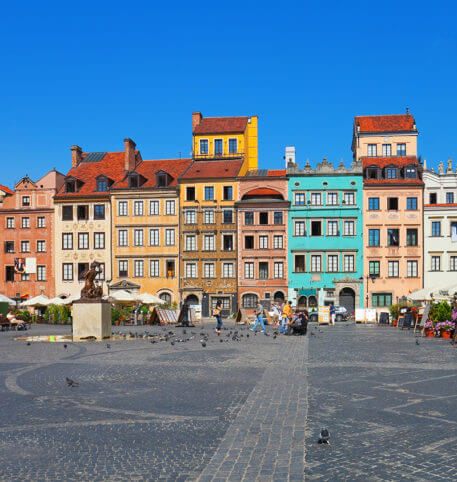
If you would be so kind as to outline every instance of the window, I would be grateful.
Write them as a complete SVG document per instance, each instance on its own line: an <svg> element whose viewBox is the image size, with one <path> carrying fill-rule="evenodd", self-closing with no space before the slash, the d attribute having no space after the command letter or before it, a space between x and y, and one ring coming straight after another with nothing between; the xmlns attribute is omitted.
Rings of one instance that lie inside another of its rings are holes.
<svg viewBox="0 0 457 482"><path fill-rule="evenodd" d="M338 221L328 221L327 226L327 236L338 236Z"/></svg>
<svg viewBox="0 0 457 482"><path fill-rule="evenodd" d="M416 177L416 169L413 167L407 167L405 170L405 178L410 179L415 179Z"/></svg>
<svg viewBox="0 0 457 482"><path fill-rule="evenodd" d="M6 220L6 227L9 229L14 229L15 225L15 219L12 217L7 217Z"/></svg>
<svg viewBox="0 0 457 482"><path fill-rule="evenodd" d="M446 203L449 204L453 204L454 202L454 193L452 192L447 192L446 195Z"/></svg>
<svg viewBox="0 0 457 482"><path fill-rule="evenodd" d="M311 193L311 205L321 205L322 203L322 198L321 193Z"/></svg>
<svg viewBox="0 0 457 482"><path fill-rule="evenodd" d="M126 260L119 260L118 268L119 272L119 277L124 278L124 277L128 277L128 261Z"/></svg>
<svg viewBox="0 0 457 482"><path fill-rule="evenodd" d="M418 244L418 230L416 229L407 229L407 246L417 246Z"/></svg>
<svg viewBox="0 0 457 482"><path fill-rule="evenodd" d="M283 278L284 276L284 266L283 262L275 262L274 265L274 278Z"/></svg>
<svg viewBox="0 0 457 482"><path fill-rule="evenodd" d="M390 210L398 210L398 198L394 197L396 198L388 198L387 201L387 209Z"/></svg>
<svg viewBox="0 0 457 482"><path fill-rule="evenodd" d="M62 236L62 249L65 250L72 250L73 248L73 233L63 233Z"/></svg>
<svg viewBox="0 0 457 482"><path fill-rule="evenodd" d="M260 236L259 237L259 249L268 249L268 236L262 235Z"/></svg>
<svg viewBox="0 0 457 482"><path fill-rule="evenodd" d="M214 251L215 249L215 236L213 235L204 235L204 250L207 251Z"/></svg>
<svg viewBox="0 0 457 482"><path fill-rule="evenodd" d="M21 252L25 253L30 252L30 242L28 241L21 241Z"/></svg>
<svg viewBox="0 0 457 482"><path fill-rule="evenodd" d="M327 193L327 205L338 205L338 193Z"/></svg>
<svg viewBox="0 0 457 482"><path fill-rule="evenodd" d="M274 212L274 224L277 225L282 225L283 223L283 213L281 212Z"/></svg>
<svg viewBox="0 0 457 482"><path fill-rule="evenodd" d="M62 270L63 275L62 277L63 281L73 281L73 264L71 263L65 263L62 265L63 271Z"/></svg>
<svg viewBox="0 0 457 482"><path fill-rule="evenodd" d="M45 217L43 217L39 216L38 218L37 216L37 226L38 228L42 228L46 227Z"/></svg>
<svg viewBox="0 0 457 482"><path fill-rule="evenodd" d="M223 152L223 140L221 139L215 139L214 142L214 151L215 155L221 155Z"/></svg>
<svg viewBox="0 0 457 482"><path fill-rule="evenodd" d="M327 272L337 272L339 271L338 260L338 255L328 255L327 258Z"/></svg>
<svg viewBox="0 0 457 482"><path fill-rule="evenodd" d="M124 247L128 246L128 231L124 229L120 230L118 230L118 246L120 247Z"/></svg>
<svg viewBox="0 0 457 482"><path fill-rule="evenodd" d="M215 278L215 276L214 263L204 263L204 278Z"/></svg>
<svg viewBox="0 0 457 482"><path fill-rule="evenodd" d="M206 139L200 139L199 144L199 153L203 155L207 155L208 153L208 140Z"/></svg>
<svg viewBox="0 0 457 482"><path fill-rule="evenodd" d="M5 241L5 253L14 253L14 241Z"/></svg>
<svg viewBox="0 0 457 482"><path fill-rule="evenodd" d="M212 186L205 186L205 200L214 200L214 187Z"/></svg>
<svg viewBox="0 0 457 482"><path fill-rule="evenodd" d="M229 139L229 153L233 154L237 153L237 139Z"/></svg>
<svg viewBox="0 0 457 482"><path fill-rule="evenodd" d="M37 281L46 281L46 266L40 265L38 265L37 268Z"/></svg>
<svg viewBox="0 0 457 482"><path fill-rule="evenodd" d="M144 261L142 260L134 260L134 277L144 277Z"/></svg>
<svg viewBox="0 0 457 482"><path fill-rule="evenodd" d="M224 186L223 189L223 199L226 200L232 200L233 198L233 187L231 186Z"/></svg>
<svg viewBox="0 0 457 482"><path fill-rule="evenodd" d="M222 297L216 296L218 297L212 297L211 300L211 306L213 310L215 308L218 301L220 301L223 310L229 310L230 308L230 298L228 297Z"/></svg>
<svg viewBox="0 0 457 482"><path fill-rule="evenodd" d="M165 232L165 243L167 246L171 246L175 245L175 230L174 228L172 229L166 229Z"/></svg>
<svg viewBox="0 0 457 482"><path fill-rule="evenodd" d="M244 266L245 268L245 278L248 279L253 279L254 277L254 263L252 262L245 262Z"/></svg>
<svg viewBox="0 0 457 482"><path fill-rule="evenodd" d="M355 205L355 193L353 192L346 192L345 191L343 200L344 204L349 205Z"/></svg>
<svg viewBox="0 0 457 482"><path fill-rule="evenodd" d="M195 199L195 187L186 187L186 200L189 201L194 201Z"/></svg>
<svg viewBox="0 0 457 482"><path fill-rule="evenodd" d="M66 186L66 192L68 193L72 193L76 192L76 181L74 180L68 180L65 182Z"/></svg>
<svg viewBox="0 0 457 482"><path fill-rule="evenodd" d="M260 212L259 215L259 224L262 225L267 225L268 223L268 212Z"/></svg>
<svg viewBox="0 0 457 482"><path fill-rule="evenodd" d="M138 174L134 173L128 176L128 184L129 188L133 188L132 189L140 187L139 186L139 178Z"/></svg>
<svg viewBox="0 0 457 482"><path fill-rule="evenodd" d="M294 228L294 236L305 236L305 221L295 221Z"/></svg>
<svg viewBox="0 0 457 482"><path fill-rule="evenodd" d="M30 281L30 274L28 273L21 273L21 281Z"/></svg>
<svg viewBox="0 0 457 482"><path fill-rule="evenodd" d="M243 308L255 308L257 304L258 299L257 295L253 294L244 294L242 297L242 304Z"/></svg>
<svg viewBox="0 0 457 482"><path fill-rule="evenodd" d="M223 223L228 224L232 224L233 222L233 211L231 210L224 210L223 213Z"/></svg>
<svg viewBox="0 0 457 482"><path fill-rule="evenodd" d="M8 282L14 282L14 278L15 274L14 266L5 266L5 281Z"/></svg>
<svg viewBox="0 0 457 482"><path fill-rule="evenodd" d="M245 244L245 249L254 249L254 236L245 236L245 241L244 246Z"/></svg>
<svg viewBox="0 0 457 482"><path fill-rule="evenodd" d="M223 235L223 250L226 251L233 251L233 235L231 234L227 235Z"/></svg>
<svg viewBox="0 0 457 482"><path fill-rule="evenodd" d="M197 278L197 264L195 263L186 263L185 268L185 274L186 278Z"/></svg>
<svg viewBox="0 0 457 482"><path fill-rule="evenodd" d="M388 261L388 277L399 277L399 262L397 261Z"/></svg>
<svg viewBox="0 0 457 482"><path fill-rule="evenodd" d="M207 224L214 224L215 220L214 219L214 210L205 210L204 213L204 223Z"/></svg>
<svg viewBox="0 0 457 482"><path fill-rule="evenodd" d="M406 144L404 143L398 143L397 146L397 156L406 156Z"/></svg>
<svg viewBox="0 0 457 482"><path fill-rule="evenodd" d="M311 272L321 272L321 255L311 255Z"/></svg>
<svg viewBox="0 0 457 482"><path fill-rule="evenodd" d="M414 261L416 260L412 261L407 261L407 277L414 278L418 277L418 261Z"/></svg>
<svg viewBox="0 0 457 482"><path fill-rule="evenodd" d="M144 214L144 202L141 200L136 200L138 201L134 201L134 216L143 216Z"/></svg>
<svg viewBox="0 0 457 482"><path fill-rule="evenodd" d="M283 249L283 236L281 235L275 235L273 239L274 240L274 244L273 245L274 249Z"/></svg>
<svg viewBox="0 0 457 482"><path fill-rule="evenodd" d="M322 234L322 222L320 221L311 221L311 236L321 236Z"/></svg>
<svg viewBox="0 0 457 482"><path fill-rule="evenodd" d="M119 201L118 204L118 216L127 216L128 214L128 202L126 201Z"/></svg>
<svg viewBox="0 0 457 482"><path fill-rule="evenodd" d="M396 179L397 177L397 169L395 168L386 168L386 178L389 179Z"/></svg>
<svg viewBox="0 0 457 482"><path fill-rule="evenodd" d="M159 260L150 260L150 264L149 275L151 277L158 277L160 276L159 265Z"/></svg>
<svg viewBox="0 0 457 482"><path fill-rule="evenodd" d="M254 223L254 219L253 212L245 212L245 225L253 225Z"/></svg>
<svg viewBox="0 0 457 482"><path fill-rule="evenodd" d="M441 222L439 221L433 221L432 224L432 236L436 237L441 236Z"/></svg>
<svg viewBox="0 0 457 482"><path fill-rule="evenodd" d="M152 216L156 216L160 214L159 203L159 201L149 201L149 215Z"/></svg>
<svg viewBox="0 0 457 482"><path fill-rule="evenodd" d="M88 220L89 218L89 216L88 211L89 213L88 205L78 205L77 208L77 219L80 220Z"/></svg>
<svg viewBox="0 0 457 482"><path fill-rule="evenodd" d="M89 233L78 233L78 249L89 249Z"/></svg>
<svg viewBox="0 0 457 482"><path fill-rule="evenodd" d="M440 256L432 256L431 259L431 271L439 271L441 270L440 263L441 259Z"/></svg>
<svg viewBox="0 0 457 482"><path fill-rule="evenodd" d="M156 173L156 186L159 187L167 187L169 183L169 175L165 172L160 172Z"/></svg>
<svg viewBox="0 0 457 482"><path fill-rule="evenodd" d="M96 275L95 279L101 281L105 280L105 263L100 263L99 267L99 271Z"/></svg>
<svg viewBox="0 0 457 482"><path fill-rule="evenodd" d="M295 257L294 262L295 260L294 268L294 272L300 273L305 271L305 255L295 255Z"/></svg>
<svg viewBox="0 0 457 482"><path fill-rule="evenodd" d="M369 273L370 275L374 275L379 277L380 273L380 262L378 261L370 261L369 264Z"/></svg>
<svg viewBox="0 0 457 482"><path fill-rule="evenodd" d="M186 210L185 213L185 224L195 224L196 222L196 211L194 210Z"/></svg>
<svg viewBox="0 0 457 482"><path fill-rule="evenodd" d="M167 200L165 206L165 215L174 215L176 214L175 205L175 201L173 200Z"/></svg>
<svg viewBox="0 0 457 482"><path fill-rule="evenodd" d="M389 246L398 247L399 245L399 229L388 229L387 232L387 245Z"/></svg>
<svg viewBox="0 0 457 482"><path fill-rule="evenodd" d="M159 246L160 242L159 241L159 229L155 229L150 229L149 232L149 245L152 246Z"/></svg>
<svg viewBox="0 0 457 482"><path fill-rule="evenodd" d="M366 173L367 178L370 179L378 179L379 175L379 169L374 167L370 168L367 168Z"/></svg>
<svg viewBox="0 0 457 482"><path fill-rule="evenodd" d="M369 246L374 247L380 246L380 230L378 229L369 229Z"/></svg>
<svg viewBox="0 0 457 482"><path fill-rule="evenodd" d="M80 282L83 278L83 274L89 269L89 263L78 263L77 266L77 271L78 279Z"/></svg>
<svg viewBox="0 0 457 482"><path fill-rule="evenodd" d="M344 255L344 271L347 272L354 272L355 270L355 256L353 255Z"/></svg>
<svg viewBox="0 0 457 482"><path fill-rule="evenodd" d="M449 266L449 270L452 271L457 271L457 256L450 256Z"/></svg>
<svg viewBox="0 0 457 482"><path fill-rule="evenodd" d="M173 260L167 260L166 263L166 268L167 278L174 278L175 276L175 261Z"/></svg>
<svg viewBox="0 0 457 482"><path fill-rule="evenodd" d="M259 278L262 279L268 279L268 262L259 262Z"/></svg>
<svg viewBox="0 0 457 482"><path fill-rule="evenodd" d="M429 198L429 203L432 204L436 204L437 202L437 193L430 193Z"/></svg>
<svg viewBox="0 0 457 482"><path fill-rule="evenodd" d="M300 206L304 206L305 204L305 193L295 193L294 200L294 204Z"/></svg>
<svg viewBox="0 0 457 482"><path fill-rule="evenodd" d="M185 238L185 250L188 251L196 251L196 235L186 235Z"/></svg>
<svg viewBox="0 0 457 482"><path fill-rule="evenodd" d="M97 191L104 192L108 191L108 183L106 179L102 178L101 178L97 180Z"/></svg>
<svg viewBox="0 0 457 482"><path fill-rule="evenodd" d="M390 144L383 144L382 147L382 153L383 157L387 157L392 155L392 145Z"/></svg>
<svg viewBox="0 0 457 482"><path fill-rule="evenodd" d="M37 252L46 252L46 242L43 240L38 240L37 243Z"/></svg>
<svg viewBox="0 0 457 482"><path fill-rule="evenodd" d="M355 221L351 220L347 220L345 221L344 222L344 236L354 236L355 234Z"/></svg>
<svg viewBox="0 0 457 482"><path fill-rule="evenodd" d="M384 307L391 306L392 304L392 294L390 293L373 293L372 296L372 306L375 307Z"/></svg>
<svg viewBox="0 0 457 482"><path fill-rule="evenodd" d="M379 198L375 197L377 198L369 198L369 210L379 210Z"/></svg>
<svg viewBox="0 0 457 482"><path fill-rule="evenodd" d="M417 198L415 197L408 197L407 200L407 210L417 210Z"/></svg>
<svg viewBox="0 0 457 482"><path fill-rule="evenodd" d="M222 277L225 278L233 278L234 276L234 264L232 263L223 263L222 268Z"/></svg>
<svg viewBox="0 0 457 482"><path fill-rule="evenodd" d="M105 249L105 233L103 232L98 232L94 233L94 249Z"/></svg>
<svg viewBox="0 0 457 482"><path fill-rule="evenodd" d="M21 221L21 227L24 228L30 228L30 218L28 217L23 217Z"/></svg>
<svg viewBox="0 0 457 482"><path fill-rule="evenodd" d="M450 225L451 241L453 243L457 242L457 221L451 221Z"/></svg>
<svg viewBox="0 0 457 482"><path fill-rule="evenodd" d="M104 220L105 218L105 205L103 204L97 204L95 205L94 206L94 220Z"/></svg>
<svg viewBox="0 0 457 482"><path fill-rule="evenodd" d="M30 205L30 196L22 196L22 206L25 207L29 207Z"/></svg>
<svg viewBox="0 0 457 482"><path fill-rule="evenodd" d="M368 148L367 155L370 157L377 156L377 145L375 144L368 144Z"/></svg>

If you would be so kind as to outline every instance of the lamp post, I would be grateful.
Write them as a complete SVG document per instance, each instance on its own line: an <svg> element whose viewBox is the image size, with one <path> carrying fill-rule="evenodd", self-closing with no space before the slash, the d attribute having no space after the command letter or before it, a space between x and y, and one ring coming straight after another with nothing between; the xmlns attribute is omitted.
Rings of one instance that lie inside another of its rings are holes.
<svg viewBox="0 0 457 482"><path fill-rule="evenodd" d="M367 283L366 288L366 308L368 308L369 302L369 279L371 279L372 283L374 283L377 276L374 274L370 274L366 276ZM363 280L364 277L362 276L358 279Z"/></svg>

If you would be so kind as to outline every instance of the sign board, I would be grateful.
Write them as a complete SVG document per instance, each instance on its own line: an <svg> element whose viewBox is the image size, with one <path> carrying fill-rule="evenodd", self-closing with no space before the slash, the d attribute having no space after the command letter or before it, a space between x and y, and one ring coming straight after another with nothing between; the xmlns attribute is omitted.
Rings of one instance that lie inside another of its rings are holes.
<svg viewBox="0 0 457 482"><path fill-rule="evenodd" d="M389 323L389 313L385 312L380 312L379 315L379 324L384 324L388 325Z"/></svg>
<svg viewBox="0 0 457 482"><path fill-rule="evenodd" d="M355 322L364 322L365 318L365 309L363 308L356 308L355 311Z"/></svg>
<svg viewBox="0 0 457 482"><path fill-rule="evenodd" d="M318 320L319 324L329 324L330 322L330 307L328 306L319 306L318 311Z"/></svg>
<svg viewBox="0 0 457 482"><path fill-rule="evenodd" d="M191 325L196 321L195 311L192 306L187 305L185 306L183 305L179 313L178 318L178 324Z"/></svg>
<svg viewBox="0 0 457 482"><path fill-rule="evenodd" d="M410 311L409 311L405 313L403 322L402 327L403 328L410 328L414 326L415 320L414 314Z"/></svg>
<svg viewBox="0 0 457 482"><path fill-rule="evenodd" d="M365 310L365 321L371 323L375 323L376 321L376 309L368 308L366 309Z"/></svg>
<svg viewBox="0 0 457 482"><path fill-rule="evenodd" d="M26 258L25 261L25 272L28 274L35 274L36 272L36 267L37 265L36 258Z"/></svg>
<svg viewBox="0 0 457 482"><path fill-rule="evenodd" d="M157 308L159 307L154 307L154 308L148 321L148 324L162 324L177 323L178 319L178 315L176 311L172 310Z"/></svg>

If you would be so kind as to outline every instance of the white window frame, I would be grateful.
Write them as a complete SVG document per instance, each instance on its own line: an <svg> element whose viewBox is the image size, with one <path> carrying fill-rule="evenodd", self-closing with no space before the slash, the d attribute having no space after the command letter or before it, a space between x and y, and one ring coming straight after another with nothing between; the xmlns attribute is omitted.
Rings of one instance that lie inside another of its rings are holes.
<svg viewBox="0 0 457 482"><path fill-rule="evenodd" d="M149 265L149 277L153 277L155 278L160 277L160 260L155 259L151 259Z"/></svg>
<svg viewBox="0 0 457 482"><path fill-rule="evenodd" d="M391 278L398 278L399 276L399 261L395 260L388 260L388 277Z"/></svg>
<svg viewBox="0 0 457 482"><path fill-rule="evenodd" d="M89 233L87 232L83 232L85 233L78 233L78 237L77 241L78 245L78 250L88 250L90 247Z"/></svg>
<svg viewBox="0 0 457 482"><path fill-rule="evenodd" d="M234 276L234 263L232 262L223 262L222 265L222 277L225 278L233 278Z"/></svg>
<svg viewBox="0 0 457 482"><path fill-rule="evenodd" d="M46 241L44 240L37 240L36 251L40 253L46 252Z"/></svg>
<svg viewBox="0 0 457 482"><path fill-rule="evenodd" d="M356 205L356 199L355 192L351 191L348 191L343 193L343 200L345 205L348 206L352 206ZM348 202L348 198L349 199L354 202Z"/></svg>
<svg viewBox="0 0 457 482"><path fill-rule="evenodd" d="M74 277L74 267L73 263L63 263L62 266L62 280L65 281L73 281ZM69 274L71 274L71 277L69 277Z"/></svg>
<svg viewBox="0 0 457 482"><path fill-rule="evenodd" d="M185 224L196 224L196 210L192 209L190 210L186 210L185 213Z"/></svg>
<svg viewBox="0 0 457 482"><path fill-rule="evenodd" d="M128 277L129 269L129 265L128 260L119 260L118 263L118 276L121 277L120 272L125 270L121 270L121 263L123 266L124 262L126 266L126 271L125 269L126 275L124 276ZM124 277L123 275L122 277Z"/></svg>
<svg viewBox="0 0 457 482"><path fill-rule="evenodd" d="M331 219L333 220L327 220L327 231L326 235L329 236L334 237L339 235L339 221L337 220ZM331 227L332 225L332 229Z"/></svg>
<svg viewBox="0 0 457 482"><path fill-rule="evenodd" d="M46 281L47 278L46 267L45 265L38 265L37 268L37 281Z"/></svg>
<svg viewBox="0 0 457 482"><path fill-rule="evenodd" d="M274 278L276 279L280 279L284 278L284 263L282 262L274 262Z"/></svg>
<svg viewBox="0 0 457 482"><path fill-rule="evenodd" d="M196 262L186 262L185 265L185 277L188 278L194 279L198 277L198 267Z"/></svg>
<svg viewBox="0 0 457 482"><path fill-rule="evenodd" d="M335 273L339 272L339 255L334 253L332 253L327 255L327 272L330 273Z"/></svg>
<svg viewBox="0 0 457 482"><path fill-rule="evenodd" d="M157 228L150 228L149 231L149 246L160 246L160 230Z"/></svg>
<svg viewBox="0 0 457 482"><path fill-rule="evenodd" d="M203 237L203 242L204 240L203 247L203 251L214 251L215 249L215 235L213 234L205 234Z"/></svg>
<svg viewBox="0 0 457 482"><path fill-rule="evenodd" d="M118 229L117 236L117 246L120 247L127 247L128 245L128 230L126 229Z"/></svg>
<svg viewBox="0 0 457 482"><path fill-rule="evenodd" d="M73 250L73 233L62 233L62 250ZM70 242L67 241L70 240Z"/></svg>
<svg viewBox="0 0 457 482"><path fill-rule="evenodd" d="M209 153L209 139L207 138L203 139L199 139L199 154L202 155L208 155ZM206 142L206 152L203 152L202 149L202 143L205 142Z"/></svg>
<svg viewBox="0 0 457 482"><path fill-rule="evenodd" d="M185 235L185 251L196 251L197 249L197 236L194 234L190 235Z"/></svg>
<svg viewBox="0 0 457 482"><path fill-rule="evenodd" d="M30 218L28 217L22 217L21 220L21 228L30 228Z"/></svg>
<svg viewBox="0 0 457 482"><path fill-rule="evenodd" d="M298 236L303 237L301 236L306 236L306 221L302 220L297 220L295 221L294 222L294 236Z"/></svg>
<svg viewBox="0 0 457 482"><path fill-rule="evenodd" d="M344 227L343 232L343 236L354 236L356 235L355 228L355 221L353 220L344 220L344 224L343 225Z"/></svg>
<svg viewBox="0 0 457 482"><path fill-rule="evenodd" d="M203 268L203 278L207 279L211 279L215 278L215 263L213 262L205 262Z"/></svg>
<svg viewBox="0 0 457 482"><path fill-rule="evenodd" d="M322 192L311 192L310 197L310 205L315 206L322 206Z"/></svg>
<svg viewBox="0 0 457 482"><path fill-rule="evenodd" d="M144 246L144 230L142 229L134 229L133 235L133 246L138 247Z"/></svg>
<svg viewBox="0 0 457 482"><path fill-rule="evenodd" d="M133 277L136 278L144 278L144 260L140 260L136 259L133 264L134 266L133 273Z"/></svg>
<svg viewBox="0 0 457 482"><path fill-rule="evenodd" d="M167 228L165 231L165 245L168 246L174 246L176 242L176 236L175 229L173 228Z"/></svg>
<svg viewBox="0 0 457 482"><path fill-rule="evenodd" d="M356 271L355 266L355 255L353 254L345 254L343 260L344 258L343 264L344 272L354 272Z"/></svg>
<svg viewBox="0 0 457 482"><path fill-rule="evenodd" d="M214 224L215 222L215 214L214 209L205 209L204 212L204 224Z"/></svg>
<svg viewBox="0 0 457 482"><path fill-rule="evenodd" d="M228 153L231 154L238 154L238 139L236 138L228 138ZM235 151L233 152L231 152L230 147L230 143L231 141L235 141Z"/></svg>
<svg viewBox="0 0 457 482"><path fill-rule="evenodd" d="M269 246L268 239L268 235L260 235L259 238L259 249L268 249L268 244Z"/></svg>
<svg viewBox="0 0 457 482"><path fill-rule="evenodd" d="M338 205L339 201L338 196L338 192L328 192L327 195L327 205L331 206L335 206Z"/></svg>
<svg viewBox="0 0 457 482"><path fill-rule="evenodd" d="M150 200L149 203L149 215L152 216L156 216L160 215L160 202L157 200Z"/></svg>
<svg viewBox="0 0 457 482"><path fill-rule="evenodd" d="M417 278L418 276L418 266L419 264L417 260L407 260L407 277L410 278Z"/></svg>
<svg viewBox="0 0 457 482"><path fill-rule="evenodd" d="M254 263L252 262L245 262L244 265L244 278L247 279L254 279Z"/></svg>
<svg viewBox="0 0 457 482"><path fill-rule="evenodd" d="M144 216L144 201L142 200L134 200L133 205L134 203L134 208L133 215L136 216Z"/></svg>
<svg viewBox="0 0 457 482"><path fill-rule="evenodd" d="M123 201L118 201L118 216L128 216L128 201L122 200Z"/></svg>
<svg viewBox="0 0 457 482"><path fill-rule="evenodd" d="M174 200L166 200L165 207L165 215L175 215L176 213L176 204Z"/></svg>
<svg viewBox="0 0 457 482"><path fill-rule="evenodd" d="M317 273L323 272L322 271L322 255L318 254L311 254L310 257L310 272Z"/></svg>
<svg viewBox="0 0 457 482"><path fill-rule="evenodd" d="M273 241L274 241L273 249L283 249L284 244L283 241L283 235L274 235Z"/></svg>
<svg viewBox="0 0 457 482"><path fill-rule="evenodd" d="M299 206L305 206L306 202L306 194L303 192L295 192L294 195L294 205ZM296 202L299 201L300 201L300 203Z"/></svg>
<svg viewBox="0 0 457 482"><path fill-rule="evenodd" d="M38 216L37 219L37 227L40 228L45 228L46 226L46 217L44 216Z"/></svg>
<svg viewBox="0 0 457 482"><path fill-rule="evenodd" d="M103 232L95 232L94 235L94 249L105 249L105 233Z"/></svg>

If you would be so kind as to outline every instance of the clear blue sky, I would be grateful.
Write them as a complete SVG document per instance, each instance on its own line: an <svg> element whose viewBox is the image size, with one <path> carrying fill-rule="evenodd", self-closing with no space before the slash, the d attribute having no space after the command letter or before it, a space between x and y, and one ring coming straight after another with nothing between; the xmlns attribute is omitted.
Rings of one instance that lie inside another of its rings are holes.
<svg viewBox="0 0 457 482"><path fill-rule="evenodd" d="M34 180L54 166L66 174L70 165L70 145L78 144L86 151L123 150L123 137L132 137L146 159L188 156L191 144L191 112L198 109L206 116L259 114L260 167L282 168L284 146L295 145L300 164L307 158L314 164L325 156L332 161L351 161L350 147L353 115L403 113L408 105L419 127L419 153L432 165L451 156L457 161L457 62L456 5L454 1L378 2L261 2L215 1L131 2L106 1L50 2L3 2L0 22L1 52L1 107L0 130L2 174L0 183L11 186L27 172Z"/></svg>

